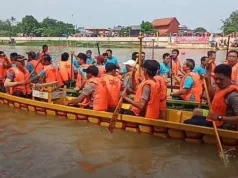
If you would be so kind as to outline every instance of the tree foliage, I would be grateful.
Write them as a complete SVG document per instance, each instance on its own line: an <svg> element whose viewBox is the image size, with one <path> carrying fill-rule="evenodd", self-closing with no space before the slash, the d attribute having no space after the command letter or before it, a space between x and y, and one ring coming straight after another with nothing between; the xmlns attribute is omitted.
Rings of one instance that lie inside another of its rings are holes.
<svg viewBox="0 0 238 178"><path fill-rule="evenodd" d="M238 32L238 10L233 12L232 12L230 16L228 16L230 17L224 20L222 20L223 24L222 28L223 32L225 35L230 34L233 32Z"/></svg>
<svg viewBox="0 0 238 178"><path fill-rule="evenodd" d="M198 28L194 29L194 32L197 33L203 33L208 31L204 28L202 27L196 27Z"/></svg>
<svg viewBox="0 0 238 178"><path fill-rule="evenodd" d="M75 29L73 24L71 24L65 23L61 21L57 21L56 19L52 19L48 17L43 20L42 22L38 22L33 16L28 15L21 19L23 20L15 25L14 24L14 23L16 19L12 16L9 20L3 21L0 20L0 36L15 36L20 33L25 35L23 36L44 36L48 37L50 36L55 37L64 36L68 36L75 33Z"/></svg>
<svg viewBox="0 0 238 178"><path fill-rule="evenodd" d="M144 21L143 20L140 26L141 28L141 32L145 34L151 34L156 33L156 31L153 27L152 23L147 21L146 22Z"/></svg>

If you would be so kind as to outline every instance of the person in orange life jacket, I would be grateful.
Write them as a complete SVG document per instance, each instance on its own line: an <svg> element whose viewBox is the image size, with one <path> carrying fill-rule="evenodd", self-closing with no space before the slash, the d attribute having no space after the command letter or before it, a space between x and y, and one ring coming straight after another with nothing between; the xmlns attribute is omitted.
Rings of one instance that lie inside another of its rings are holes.
<svg viewBox="0 0 238 178"><path fill-rule="evenodd" d="M171 54L172 60L172 70L175 75L179 75L179 72L181 72L181 74L185 74L184 73L182 70L181 64L178 58L179 54L179 50L177 49L173 49L172 52L172 56Z"/></svg>
<svg viewBox="0 0 238 178"><path fill-rule="evenodd" d="M193 59L186 59L186 60L183 65L183 70L185 73L185 74L181 80L176 74L175 76L173 72L173 74L177 82L180 83L180 90L172 93L170 95L173 97L187 101L193 101L200 102L202 93L202 83L201 83L199 74L195 72L193 72L194 66L195 68L195 63Z"/></svg>
<svg viewBox="0 0 238 178"><path fill-rule="evenodd" d="M18 56L18 54L14 52L15 53L11 53L10 56L10 61L12 65L12 67L13 67L17 66L15 65L15 61Z"/></svg>
<svg viewBox="0 0 238 178"><path fill-rule="evenodd" d="M84 102L85 99L89 99L89 105L84 109L91 109L99 111L106 111L108 106L107 101L109 100L107 99L108 93L106 85L106 82L102 80L102 78L98 76L99 71L97 67L93 65L91 67L90 65L87 69L83 69L83 72L85 72L88 80L87 81L84 87L82 92L78 98L67 102L66 101L65 105L70 105L77 106Z"/></svg>
<svg viewBox="0 0 238 178"><path fill-rule="evenodd" d="M109 63L105 65L106 73L102 78L106 83L107 88L108 92L108 111L113 113L119 101L120 97L120 92L122 88L122 82L116 75L116 71L118 68L115 64L111 63Z"/></svg>
<svg viewBox="0 0 238 178"><path fill-rule="evenodd" d="M206 79L207 86L209 91L210 98L213 98L210 111L206 110L198 109L193 113L193 117L190 119L183 122L188 124L204 126L211 127L213 126L211 119L216 122L217 127L225 129L233 130L237 129L236 125L238 124L238 85L232 83L231 78L232 68L225 64L221 64L216 67L214 71L215 75L214 77L215 79L216 87L213 86L211 82L212 67L211 63L208 69L208 73Z"/></svg>
<svg viewBox="0 0 238 178"><path fill-rule="evenodd" d="M147 118L155 119L159 119L160 113L160 105L159 107L160 101L160 92L161 88L160 83L157 82L154 78L156 75L158 71L158 67L159 65L157 61L155 60L146 60L144 64L143 65L143 72L145 76L145 80L141 83L136 92L136 94L134 100L130 99L126 94L123 97L125 101L132 105L130 109L128 110L124 110L123 108L122 113L124 114L136 116L144 116Z"/></svg>
<svg viewBox="0 0 238 178"><path fill-rule="evenodd" d="M208 57L208 63L211 63L212 65L212 71L214 74L214 70L216 66L216 60L215 62L216 58L216 52L214 51L208 51L207 55Z"/></svg>
<svg viewBox="0 0 238 178"><path fill-rule="evenodd" d="M58 68L55 64L52 63L52 60L50 56L48 55L44 55L41 59L41 64L42 64L44 68L37 76L32 79L32 81L34 81L39 79L43 80L43 83L49 83L58 81L60 87L63 86L62 78L61 77L59 73Z"/></svg>
<svg viewBox="0 0 238 178"><path fill-rule="evenodd" d="M159 64L158 76L157 74L154 78L157 82L159 82L161 87L160 96L160 119L165 120L167 120L167 110L166 112L167 106L167 82L166 78L162 75L160 75L160 69L161 65Z"/></svg>
<svg viewBox="0 0 238 178"><path fill-rule="evenodd" d="M31 75L31 79L32 79L38 75L36 74L39 74L44 68L42 64L38 61L37 61L36 57L36 53L33 51L31 51L27 53L28 55L28 61L26 67L29 72L29 73L33 73ZM39 83L39 81L35 81L32 83Z"/></svg>
<svg viewBox="0 0 238 178"><path fill-rule="evenodd" d="M69 62L69 54L65 52L61 55L61 60L59 64L59 72L65 85L68 87L70 87L70 81L72 80L72 76L74 76L76 72L77 74L77 68L73 65L72 65L70 60ZM73 66L73 70L72 68Z"/></svg>
<svg viewBox="0 0 238 178"><path fill-rule="evenodd" d="M42 52L41 50L38 56L37 60L39 60L45 55L50 55L50 53L49 49L47 45L43 45L42 48Z"/></svg>
<svg viewBox="0 0 238 178"><path fill-rule="evenodd" d="M78 70L77 78L76 83L76 87L73 89L76 91L80 90L80 88L82 88L87 80L86 74L87 73L83 71L83 69L87 69L90 65L86 63L87 59L87 58L86 54L82 53L80 53L76 56L73 52L73 55L77 58L78 62L78 63L80 66Z"/></svg>
<svg viewBox="0 0 238 178"><path fill-rule="evenodd" d="M232 50L230 51L229 52L227 58L228 65L232 67L232 73L231 77L232 81L234 81L237 85L238 83L238 52L236 50Z"/></svg>
<svg viewBox="0 0 238 178"><path fill-rule="evenodd" d="M5 92L4 83L5 78L7 73L7 71L12 65L11 66L11 61L8 59L3 51L0 51L0 92Z"/></svg>
<svg viewBox="0 0 238 178"><path fill-rule="evenodd" d="M104 63L105 59L105 57L101 55L96 57L97 63L96 67L97 66L99 70L99 76L98 74L99 77L104 75L106 72Z"/></svg>
<svg viewBox="0 0 238 178"><path fill-rule="evenodd" d="M5 81L4 85L7 91L9 91L9 94L20 97L30 98L31 96L30 80L29 76L30 74L27 70L25 66L25 60L24 56L20 56L20 54L16 59L15 61L16 67L11 67L7 72L7 77Z"/></svg>

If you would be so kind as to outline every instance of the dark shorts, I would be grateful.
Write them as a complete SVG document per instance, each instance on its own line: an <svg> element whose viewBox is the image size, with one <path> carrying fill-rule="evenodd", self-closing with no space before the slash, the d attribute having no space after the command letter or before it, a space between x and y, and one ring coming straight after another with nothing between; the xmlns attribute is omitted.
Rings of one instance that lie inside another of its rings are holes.
<svg viewBox="0 0 238 178"><path fill-rule="evenodd" d="M208 127L213 127L213 126L212 122L207 121L205 116L198 116L196 115L191 118L192 119L186 120L183 122L186 124L201 126Z"/></svg>
<svg viewBox="0 0 238 178"><path fill-rule="evenodd" d="M32 94L28 94L24 95L22 91L15 91L13 94L13 96L22 97L23 98L27 98L31 99L32 98Z"/></svg>
<svg viewBox="0 0 238 178"><path fill-rule="evenodd" d="M132 116L136 116L134 112L128 109L121 109L120 114L131 115Z"/></svg>
<svg viewBox="0 0 238 178"><path fill-rule="evenodd" d="M0 82L0 92L5 93L6 92L5 89L4 84Z"/></svg>

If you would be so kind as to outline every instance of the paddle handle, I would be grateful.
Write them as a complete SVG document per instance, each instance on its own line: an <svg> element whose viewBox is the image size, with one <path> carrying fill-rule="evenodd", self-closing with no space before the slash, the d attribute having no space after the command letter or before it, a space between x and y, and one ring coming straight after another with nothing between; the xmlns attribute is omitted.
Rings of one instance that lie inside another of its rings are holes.
<svg viewBox="0 0 238 178"><path fill-rule="evenodd" d="M74 70L73 57L74 57L72 53L71 56L71 80L74 80Z"/></svg>
<svg viewBox="0 0 238 178"><path fill-rule="evenodd" d="M154 55L155 47L155 40L153 38L152 43L152 58L154 61L155 57L155 53Z"/></svg>
<svg viewBox="0 0 238 178"><path fill-rule="evenodd" d="M100 49L99 42L95 43L97 44L98 55L100 55Z"/></svg>
<svg viewBox="0 0 238 178"><path fill-rule="evenodd" d="M215 121L212 121L214 130L215 132L216 137L219 149L220 149L221 157L224 161L225 159L224 151L220 140L220 139L217 129L217 127ZM209 94L208 89L206 82L206 81L204 78L203 80L205 91L207 98L209 108L210 112L212 110L211 107L211 102Z"/></svg>
<svg viewBox="0 0 238 178"><path fill-rule="evenodd" d="M173 60L171 56L170 66L171 76L170 74L171 79L170 77L171 89L171 94L173 91L173 81L172 68L172 60Z"/></svg>
<svg viewBox="0 0 238 178"><path fill-rule="evenodd" d="M228 37L228 41L226 55L226 61L228 56L229 51L230 41L230 34Z"/></svg>

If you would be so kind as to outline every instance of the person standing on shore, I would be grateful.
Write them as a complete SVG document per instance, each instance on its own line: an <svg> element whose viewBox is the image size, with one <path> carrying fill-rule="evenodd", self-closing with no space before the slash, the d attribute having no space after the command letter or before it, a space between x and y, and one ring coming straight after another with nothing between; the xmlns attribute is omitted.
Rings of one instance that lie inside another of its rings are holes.
<svg viewBox="0 0 238 178"><path fill-rule="evenodd" d="M178 57L179 55L179 50L177 49L173 49L172 52L172 70L175 75L178 75L180 71L183 75L184 73L182 70L181 64Z"/></svg>
<svg viewBox="0 0 238 178"><path fill-rule="evenodd" d="M112 56L112 51L113 50L109 49L105 52L108 54L108 60L107 58L106 64L109 63L113 63L119 68L120 68L118 63L118 59L114 56Z"/></svg>

